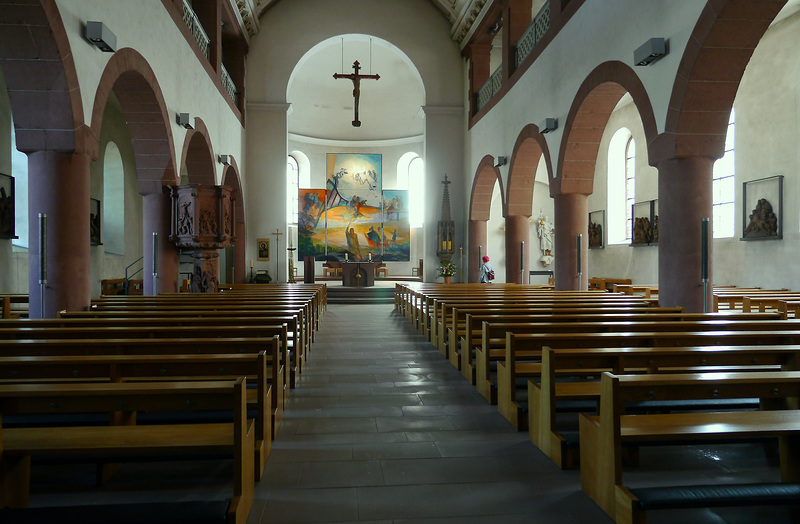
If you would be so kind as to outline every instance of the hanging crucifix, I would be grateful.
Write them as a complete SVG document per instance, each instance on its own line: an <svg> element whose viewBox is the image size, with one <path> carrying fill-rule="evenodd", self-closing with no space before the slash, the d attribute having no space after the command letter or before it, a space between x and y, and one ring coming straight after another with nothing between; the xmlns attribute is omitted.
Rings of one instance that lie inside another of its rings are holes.
<svg viewBox="0 0 800 524"><path fill-rule="evenodd" d="M353 127L360 127L361 123L359 119L359 113L360 83L361 79L373 79L377 80L381 77L377 74L373 75L360 75L359 71L361 68L359 62L355 61L353 64L354 73L348 75L336 73L333 76L334 79L340 79L342 78L349 79L353 82L354 90L353 88L354 106L354 119L352 122Z"/></svg>

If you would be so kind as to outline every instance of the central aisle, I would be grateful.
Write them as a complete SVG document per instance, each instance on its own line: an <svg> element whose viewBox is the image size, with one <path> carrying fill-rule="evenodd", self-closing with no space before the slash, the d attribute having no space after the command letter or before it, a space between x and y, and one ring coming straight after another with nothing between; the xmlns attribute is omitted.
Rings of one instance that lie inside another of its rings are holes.
<svg viewBox="0 0 800 524"><path fill-rule="evenodd" d="M580 491L578 470L562 472L531 445L526 432L516 432L406 319L395 313L391 305L334 305L329 305L297 389L293 390L262 481L256 485L256 501L247 523L400 522L582 523L603 523L612 521Z"/></svg>

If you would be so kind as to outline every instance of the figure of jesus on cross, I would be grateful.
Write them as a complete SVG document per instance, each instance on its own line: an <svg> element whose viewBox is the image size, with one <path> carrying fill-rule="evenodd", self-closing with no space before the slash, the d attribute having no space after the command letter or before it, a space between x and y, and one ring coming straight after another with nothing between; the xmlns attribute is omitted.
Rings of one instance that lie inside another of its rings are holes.
<svg viewBox="0 0 800 524"><path fill-rule="evenodd" d="M335 73L333 76L334 79L340 79L342 78L349 79L353 82L354 90L353 88L354 106L354 119L351 124L355 127L360 127L361 123L359 119L359 113L360 83L361 79L373 79L377 80L381 77L377 74L373 75L360 75L358 71L362 68L357 60L353 64L354 74L343 74Z"/></svg>

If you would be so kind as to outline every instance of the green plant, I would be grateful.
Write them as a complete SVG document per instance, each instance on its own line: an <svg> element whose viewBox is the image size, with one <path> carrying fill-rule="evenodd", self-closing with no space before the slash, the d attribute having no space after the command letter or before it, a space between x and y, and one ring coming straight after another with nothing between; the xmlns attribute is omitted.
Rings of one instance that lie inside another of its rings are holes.
<svg viewBox="0 0 800 524"><path fill-rule="evenodd" d="M455 275L456 271L456 267L454 263L448 262L437 268L438 274L443 277Z"/></svg>

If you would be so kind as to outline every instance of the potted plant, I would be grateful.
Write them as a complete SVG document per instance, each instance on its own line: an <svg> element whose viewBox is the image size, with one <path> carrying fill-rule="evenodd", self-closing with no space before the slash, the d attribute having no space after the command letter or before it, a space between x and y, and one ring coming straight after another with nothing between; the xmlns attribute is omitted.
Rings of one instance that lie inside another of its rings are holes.
<svg viewBox="0 0 800 524"><path fill-rule="evenodd" d="M445 283L450 283L452 277L456 272L456 268L455 264L451 262L447 262L437 268L439 276L443 277Z"/></svg>

